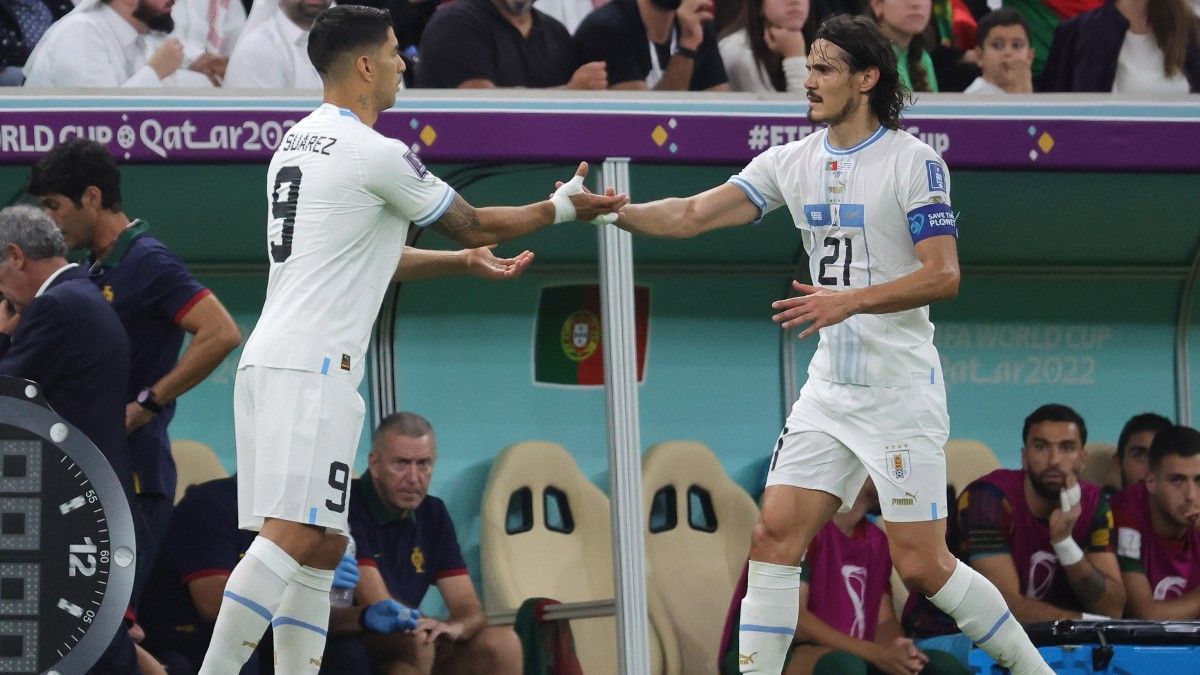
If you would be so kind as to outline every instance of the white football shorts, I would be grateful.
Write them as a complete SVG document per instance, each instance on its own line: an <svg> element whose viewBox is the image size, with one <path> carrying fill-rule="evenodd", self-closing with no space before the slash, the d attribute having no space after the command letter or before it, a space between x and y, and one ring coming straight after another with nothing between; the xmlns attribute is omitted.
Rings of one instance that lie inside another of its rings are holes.
<svg viewBox="0 0 1200 675"><path fill-rule="evenodd" d="M948 516L944 446L948 438L949 424L944 386L941 382L893 388L836 383L810 377L793 407L775 447L766 485L789 485L828 492L842 500L841 511L849 510L869 474L877 488L882 514L887 521L911 522L935 520Z"/></svg>
<svg viewBox="0 0 1200 675"><path fill-rule="evenodd" d="M236 373L234 401L238 478L239 528L258 531L267 517L326 527L341 534L348 530L349 493L352 467L362 431L366 407L349 373L322 373L247 365Z"/></svg>

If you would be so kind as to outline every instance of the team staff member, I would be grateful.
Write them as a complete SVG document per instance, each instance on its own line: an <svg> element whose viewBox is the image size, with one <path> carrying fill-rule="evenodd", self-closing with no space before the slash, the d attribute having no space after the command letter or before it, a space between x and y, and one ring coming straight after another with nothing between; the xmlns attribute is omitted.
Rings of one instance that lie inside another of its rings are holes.
<svg viewBox="0 0 1200 675"><path fill-rule="evenodd" d="M48 217L32 207L21 205L0 209L0 296L0 374L37 381L49 405L94 443L111 466L128 495L131 490L131 474L122 426L122 390L129 363L128 340L115 314L77 265L67 263L67 247L61 234ZM139 673L134 645L123 623L110 647L89 673ZM135 512L135 528L140 523Z"/></svg>
<svg viewBox="0 0 1200 675"><path fill-rule="evenodd" d="M254 538L254 533L237 528L237 485L235 476L193 485L175 508L150 580L154 592L147 594L139 613L139 620L146 633L145 648L172 667L194 672L202 661L211 637L213 624L219 609L226 580ZM256 660L243 672L258 673Z"/></svg>
<svg viewBox="0 0 1200 675"><path fill-rule="evenodd" d="M1135 482L1113 498L1112 506L1117 529L1117 554L1127 595L1126 609L1130 618L1157 620L1200 620L1200 534L1195 526L1200 514L1200 432L1188 427L1174 426L1158 432L1150 443L1149 470L1143 481Z"/></svg>
<svg viewBox="0 0 1200 675"><path fill-rule="evenodd" d="M428 421L414 413L402 412L385 417L376 431L366 475L354 482L350 502L350 528L356 542L361 574L357 591L358 604L371 605L392 598L410 607L419 607L430 585L436 585L451 614L447 621L421 617L415 632L368 635L364 642L378 671L388 672L398 665L408 665L423 673L498 675L522 672L522 651L516 634L508 627L486 627L486 618L459 548L454 525L443 501L427 494L437 456L435 433ZM369 615L363 621L370 630Z"/></svg>
<svg viewBox="0 0 1200 675"><path fill-rule="evenodd" d="M85 265L90 277L116 311L129 338L131 354L125 411L125 422L135 478L136 499L146 517L150 540L143 554L151 566L167 527L176 489L176 468L171 454L168 427L175 411L175 399L204 380L240 342L240 333L234 321L217 297L191 275L177 256L149 232L149 224L139 219L132 220L123 212L119 169L103 144L76 138L54 148L33 167L29 188L62 231L70 249L88 249ZM181 356L180 351L185 333L193 335L190 343Z"/></svg>

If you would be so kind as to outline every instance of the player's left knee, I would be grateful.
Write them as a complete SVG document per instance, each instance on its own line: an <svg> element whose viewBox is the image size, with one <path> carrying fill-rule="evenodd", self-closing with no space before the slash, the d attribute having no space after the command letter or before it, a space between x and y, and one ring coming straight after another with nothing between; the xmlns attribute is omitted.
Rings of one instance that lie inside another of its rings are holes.
<svg viewBox="0 0 1200 675"><path fill-rule="evenodd" d="M933 595L939 590L953 570L955 561L948 551L941 550L937 547L915 545L907 546L891 542L890 550L893 564L903 583L910 592L919 592L927 596Z"/></svg>
<svg viewBox="0 0 1200 675"><path fill-rule="evenodd" d="M476 637L477 647L481 655L495 668L495 672L518 672L523 662L523 655L520 641L515 631L508 627L491 626L483 628Z"/></svg>

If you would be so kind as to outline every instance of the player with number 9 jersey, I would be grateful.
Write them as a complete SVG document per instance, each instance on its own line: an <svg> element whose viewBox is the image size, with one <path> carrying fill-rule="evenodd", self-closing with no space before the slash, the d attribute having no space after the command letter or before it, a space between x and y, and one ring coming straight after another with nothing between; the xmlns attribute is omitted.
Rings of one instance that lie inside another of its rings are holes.
<svg viewBox="0 0 1200 675"><path fill-rule="evenodd" d="M364 405L357 391L363 375L363 361L372 326L404 248L410 225L425 226L442 217L455 195L453 189L428 171L406 146L365 126L352 111L326 103L289 129L269 164L266 187L268 216L266 249L270 264L265 305L242 354L235 398L238 444L254 451L239 453L238 472L242 478L240 527L257 529L265 516L344 530L347 516L345 493L363 422ZM342 485L342 495L329 492Z"/></svg>

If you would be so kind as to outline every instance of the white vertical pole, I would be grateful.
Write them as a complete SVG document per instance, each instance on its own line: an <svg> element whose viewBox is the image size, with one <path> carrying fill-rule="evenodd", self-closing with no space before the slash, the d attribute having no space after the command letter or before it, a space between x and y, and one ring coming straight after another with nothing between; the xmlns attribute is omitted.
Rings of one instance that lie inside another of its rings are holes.
<svg viewBox="0 0 1200 675"><path fill-rule="evenodd" d="M641 489L641 450L639 426L635 310L631 234L610 225L603 225L598 231L604 364L613 532L613 558L619 674L624 675L649 675L649 657L645 546L645 529ZM603 165L599 190L612 186L618 193L629 192L629 158L607 158Z"/></svg>

